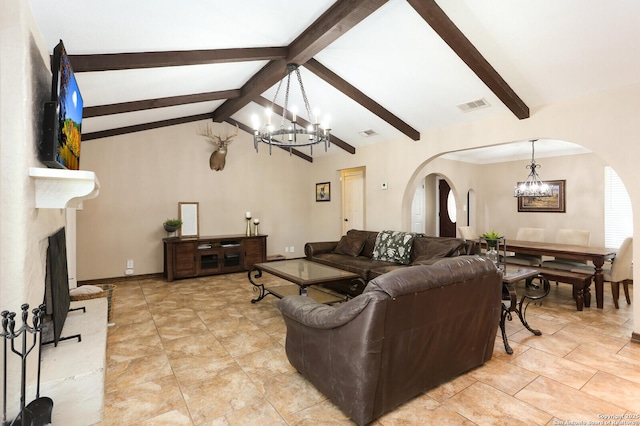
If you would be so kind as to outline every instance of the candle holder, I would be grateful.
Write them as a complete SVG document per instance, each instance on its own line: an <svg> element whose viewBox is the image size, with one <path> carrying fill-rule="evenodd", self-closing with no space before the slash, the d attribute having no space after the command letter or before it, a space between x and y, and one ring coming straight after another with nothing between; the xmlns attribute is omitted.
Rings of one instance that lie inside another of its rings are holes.
<svg viewBox="0 0 640 426"><path fill-rule="evenodd" d="M254 235L259 235L258 228L258 224L259 226L260 220L257 218L256 217L253 221L254 225Z"/></svg>
<svg viewBox="0 0 640 426"><path fill-rule="evenodd" d="M247 222L246 231L246 236L251 236L251 217L247 217L249 218L246 218Z"/></svg>

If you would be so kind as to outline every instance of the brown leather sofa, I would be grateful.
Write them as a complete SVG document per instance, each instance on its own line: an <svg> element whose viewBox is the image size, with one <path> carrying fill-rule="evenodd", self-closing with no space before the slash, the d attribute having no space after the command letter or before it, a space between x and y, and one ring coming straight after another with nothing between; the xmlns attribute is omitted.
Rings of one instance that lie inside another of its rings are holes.
<svg viewBox="0 0 640 426"><path fill-rule="evenodd" d="M384 274L370 281L362 294L338 306L322 305L305 296L287 296L278 303L287 327L286 354L291 364L307 379L359 425L364 425L406 401L473 368L481 365L491 358L501 311L501 276L492 262L478 256L460 256L441 260L435 264L404 268Z"/></svg>
<svg viewBox="0 0 640 426"><path fill-rule="evenodd" d="M378 232L351 229L340 241L318 242L312 242L306 243L304 248L306 259L312 261L358 274L365 283L374 278L391 271L413 265L425 265L432 264L444 258L473 253L473 242L458 238L418 235L413 239L411 252L407 263L403 264L396 261L379 260L374 258L373 254ZM356 283L351 286L336 285L327 287L355 296L361 293L364 288L364 285L353 287Z"/></svg>

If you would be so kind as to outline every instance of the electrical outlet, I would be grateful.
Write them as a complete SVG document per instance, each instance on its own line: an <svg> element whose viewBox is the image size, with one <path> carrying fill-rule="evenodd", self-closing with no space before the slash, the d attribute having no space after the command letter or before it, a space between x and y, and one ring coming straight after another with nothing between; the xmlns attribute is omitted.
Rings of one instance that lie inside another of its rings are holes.
<svg viewBox="0 0 640 426"><path fill-rule="evenodd" d="M285 247L285 252L288 253L289 251L289 247Z"/></svg>
<svg viewBox="0 0 640 426"><path fill-rule="evenodd" d="M295 250L294 251L294 246L290 246L289 249L289 250L292 254Z"/></svg>
<svg viewBox="0 0 640 426"><path fill-rule="evenodd" d="M126 264L126 268L129 269L135 268L134 267L134 260L130 259L128 259Z"/></svg>
<svg viewBox="0 0 640 426"><path fill-rule="evenodd" d="M134 271L133 269L126 269L125 271L125 275L133 275Z"/></svg>

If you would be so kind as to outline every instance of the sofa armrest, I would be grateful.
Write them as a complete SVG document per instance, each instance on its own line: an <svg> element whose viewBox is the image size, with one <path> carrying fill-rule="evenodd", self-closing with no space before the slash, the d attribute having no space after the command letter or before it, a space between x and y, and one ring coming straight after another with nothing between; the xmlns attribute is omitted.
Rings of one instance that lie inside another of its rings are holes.
<svg viewBox="0 0 640 426"><path fill-rule="evenodd" d="M282 315L286 316L307 327L318 329L330 329L339 327L346 324L352 320L365 309L370 299L366 297L355 298L336 307L325 305L318 302L309 297L295 295L291 296L287 296L280 300L278 305Z"/></svg>
<svg viewBox="0 0 640 426"><path fill-rule="evenodd" d="M310 242L305 244L304 251L307 258L311 258L318 254L325 253L330 253L334 250L338 243L338 241L333 241L329 242Z"/></svg>

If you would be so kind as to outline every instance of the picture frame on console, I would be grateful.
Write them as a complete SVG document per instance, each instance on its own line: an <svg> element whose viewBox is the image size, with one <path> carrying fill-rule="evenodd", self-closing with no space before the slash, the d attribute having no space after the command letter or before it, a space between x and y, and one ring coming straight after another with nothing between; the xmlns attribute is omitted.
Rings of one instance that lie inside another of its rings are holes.
<svg viewBox="0 0 640 426"><path fill-rule="evenodd" d="M551 212L566 213L566 203L565 190L566 180L553 180L551 181L545 181L545 183L552 187L553 195L548 197L517 197L518 207L518 212Z"/></svg>
<svg viewBox="0 0 640 426"><path fill-rule="evenodd" d="M321 183L316 183L316 188L315 192L316 196L316 202L329 201L331 200L330 182L323 182Z"/></svg>

